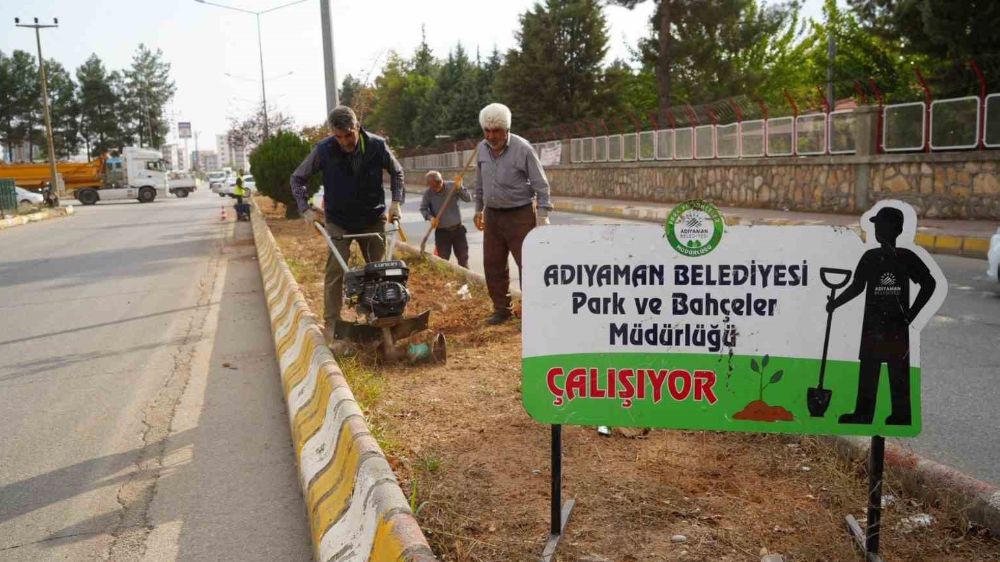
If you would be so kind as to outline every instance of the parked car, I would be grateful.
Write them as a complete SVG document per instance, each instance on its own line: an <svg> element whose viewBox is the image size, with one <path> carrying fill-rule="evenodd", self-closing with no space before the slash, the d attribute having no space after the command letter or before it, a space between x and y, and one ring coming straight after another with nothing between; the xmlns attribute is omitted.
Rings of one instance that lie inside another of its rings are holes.
<svg viewBox="0 0 1000 562"><path fill-rule="evenodd" d="M1000 281L1000 229L999 227L991 238L990 243L990 247L987 256L988 260L987 276L995 281Z"/></svg>
<svg viewBox="0 0 1000 562"><path fill-rule="evenodd" d="M44 197L40 194L15 185L16 194L19 207L22 206L42 205L44 202Z"/></svg>
<svg viewBox="0 0 1000 562"><path fill-rule="evenodd" d="M222 189L226 186L228 174L224 171L208 172L207 177L210 189L213 193L217 193L221 196L226 196Z"/></svg>
<svg viewBox="0 0 1000 562"><path fill-rule="evenodd" d="M243 180L244 188L252 192L256 192L257 190L255 181L253 175L244 175Z"/></svg>

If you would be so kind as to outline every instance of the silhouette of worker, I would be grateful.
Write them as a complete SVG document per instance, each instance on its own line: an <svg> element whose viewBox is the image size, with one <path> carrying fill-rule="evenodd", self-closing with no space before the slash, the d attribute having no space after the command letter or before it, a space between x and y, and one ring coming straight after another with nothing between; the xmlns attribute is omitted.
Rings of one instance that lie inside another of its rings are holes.
<svg viewBox="0 0 1000 562"><path fill-rule="evenodd" d="M911 425L909 334L909 325L927 303L934 292L936 283L925 263L911 250L896 247L896 240L903 230L904 217L901 209L885 206L870 221L874 223L876 240L881 246L864 252L855 270L852 283L836 298L828 298L827 311L831 312L865 291L865 304L859 354L859 376L856 404L853 412L840 416L839 422L843 424L872 424L875 410L882 362L887 364L892 410L885 423L889 425ZM910 282L916 283L920 288L915 300L910 304Z"/></svg>

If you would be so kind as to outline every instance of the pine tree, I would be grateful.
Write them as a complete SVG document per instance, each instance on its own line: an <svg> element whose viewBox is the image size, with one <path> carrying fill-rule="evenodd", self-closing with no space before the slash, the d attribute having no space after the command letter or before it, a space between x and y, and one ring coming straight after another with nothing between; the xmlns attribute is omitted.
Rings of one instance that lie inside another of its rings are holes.
<svg viewBox="0 0 1000 562"><path fill-rule="evenodd" d="M342 105L353 107L357 93L364 87L362 83L351 75L347 74L342 83L339 99Z"/></svg>
<svg viewBox="0 0 1000 562"><path fill-rule="evenodd" d="M77 69L76 75L79 86L79 95L81 126L81 133L89 155L93 157L105 152L114 146L114 140L120 138L119 118L116 112L117 99L113 90L111 77L96 54L92 54L85 63Z"/></svg>
<svg viewBox="0 0 1000 562"><path fill-rule="evenodd" d="M510 50L497 74L495 87L498 100L508 105L515 116L516 129L521 130L588 117L600 111L597 101L602 74L601 64L607 52L608 44L606 19L597 0L548 0L521 15L516 48Z"/></svg>
<svg viewBox="0 0 1000 562"><path fill-rule="evenodd" d="M78 87L73 81L69 73L61 63L50 59L46 64L48 94L50 98L50 112L54 147L57 158L69 159L80 149L80 107L77 93Z"/></svg>
<svg viewBox="0 0 1000 562"><path fill-rule="evenodd" d="M141 145L159 147L168 132L169 128L163 116L165 106L174 95L176 88L169 75L170 64L162 60L164 54L158 48L155 53L149 50L144 44L140 44L133 56L131 69L125 71L126 99L133 134L138 137Z"/></svg>
<svg viewBox="0 0 1000 562"><path fill-rule="evenodd" d="M27 141L39 142L41 117L40 106L41 95L38 66L33 55L25 51L15 50L10 57L0 56L0 64L4 78L4 93L0 98L0 122L7 148L8 155L12 155L13 147ZM29 159L34 159L33 144L29 154Z"/></svg>

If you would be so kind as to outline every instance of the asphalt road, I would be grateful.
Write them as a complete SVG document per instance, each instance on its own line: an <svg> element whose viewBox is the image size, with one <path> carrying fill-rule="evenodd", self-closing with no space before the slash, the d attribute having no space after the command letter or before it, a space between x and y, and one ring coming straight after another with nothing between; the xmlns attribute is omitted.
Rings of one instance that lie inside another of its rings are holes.
<svg viewBox="0 0 1000 562"><path fill-rule="evenodd" d="M298 482L261 285L248 224L220 221L220 198L201 190L188 199L169 198L149 204L124 202L77 208L74 216L0 231L0 542L0 560L219 560L311 560L308 528Z"/></svg>
<svg viewBox="0 0 1000 562"><path fill-rule="evenodd" d="M922 382L923 432L918 438L894 440L899 444L927 457L949 465L980 479L1000 486L1000 414L997 406L1000 398L1000 285L986 278L986 260L934 255L949 282L949 291L946 301L922 334ZM408 192L403 224L413 244L418 244L428 227L418 212L420 194ZM467 228L470 247L470 268L482 273L482 235L472 224L473 204L461 202L463 221ZM622 224L640 222L588 215L556 212L551 215L552 224ZM517 269L511 259L512 284L517 282ZM428 248L433 248L433 234L428 243Z"/></svg>

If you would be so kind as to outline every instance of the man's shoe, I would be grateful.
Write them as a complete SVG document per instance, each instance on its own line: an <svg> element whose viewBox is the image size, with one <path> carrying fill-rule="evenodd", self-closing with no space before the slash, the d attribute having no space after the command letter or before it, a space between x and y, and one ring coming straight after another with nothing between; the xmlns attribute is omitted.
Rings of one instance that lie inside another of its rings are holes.
<svg viewBox="0 0 1000 562"><path fill-rule="evenodd" d="M486 321L486 325L498 325L508 321L512 318L513 314L509 311L495 311Z"/></svg>
<svg viewBox="0 0 1000 562"><path fill-rule="evenodd" d="M839 423L844 424L861 424L870 425L873 420L872 416L868 415L853 413L841 415L839 418Z"/></svg>

